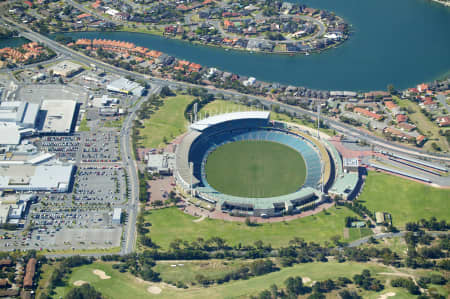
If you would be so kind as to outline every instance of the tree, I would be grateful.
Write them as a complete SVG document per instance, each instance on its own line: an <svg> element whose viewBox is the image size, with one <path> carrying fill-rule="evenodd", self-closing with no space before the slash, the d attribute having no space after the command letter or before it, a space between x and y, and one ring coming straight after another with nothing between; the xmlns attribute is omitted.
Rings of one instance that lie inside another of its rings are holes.
<svg viewBox="0 0 450 299"><path fill-rule="evenodd" d="M270 287L270 291L273 298L277 298L278 296L278 288L276 284L272 284Z"/></svg>
<svg viewBox="0 0 450 299"><path fill-rule="evenodd" d="M85 284L79 287L76 287L70 290L65 297L65 299L101 299L102 297L101 293L95 290L96 289L89 284Z"/></svg>
<svg viewBox="0 0 450 299"><path fill-rule="evenodd" d="M176 94L167 86L163 86L160 92L160 96L164 98L165 97L173 96Z"/></svg>
<svg viewBox="0 0 450 299"><path fill-rule="evenodd" d="M388 92L391 94L393 94L395 91L395 89L393 85L391 84L390 83L387 87Z"/></svg>
<svg viewBox="0 0 450 299"><path fill-rule="evenodd" d="M272 297L270 291L266 290L265 290L261 292L258 297L260 299L271 299Z"/></svg>
<svg viewBox="0 0 450 299"><path fill-rule="evenodd" d="M301 277L297 276L298 277L289 277L285 282L286 290L290 296L303 294L305 293L305 289L303 285L303 282Z"/></svg>
<svg viewBox="0 0 450 299"><path fill-rule="evenodd" d="M362 297L358 295L355 291L344 290L340 292L339 291L339 296L343 299L358 299L362 298Z"/></svg>
<svg viewBox="0 0 450 299"><path fill-rule="evenodd" d="M336 246L341 246L341 241L340 243L341 236L337 235L335 235L330 238L333 243L335 243Z"/></svg>

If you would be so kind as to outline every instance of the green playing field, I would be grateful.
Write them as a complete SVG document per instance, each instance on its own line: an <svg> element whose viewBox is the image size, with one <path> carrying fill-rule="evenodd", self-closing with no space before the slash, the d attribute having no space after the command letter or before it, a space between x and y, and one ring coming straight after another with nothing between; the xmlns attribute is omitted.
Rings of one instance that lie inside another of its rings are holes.
<svg viewBox="0 0 450 299"><path fill-rule="evenodd" d="M206 176L208 183L218 191L229 195L259 198L276 196L291 193L296 191L303 185L306 175L306 168L305 161L299 153L290 147L275 142L261 141L239 141L226 144L220 147L210 154L207 160L205 168Z"/></svg>

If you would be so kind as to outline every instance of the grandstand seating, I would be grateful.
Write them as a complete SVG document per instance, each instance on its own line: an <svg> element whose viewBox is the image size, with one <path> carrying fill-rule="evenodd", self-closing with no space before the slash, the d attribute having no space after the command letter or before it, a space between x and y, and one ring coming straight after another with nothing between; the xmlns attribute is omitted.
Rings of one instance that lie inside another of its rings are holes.
<svg viewBox="0 0 450 299"><path fill-rule="evenodd" d="M290 147L301 153L305 161L307 172L304 186L307 187L317 188L321 175L321 161L318 153L311 142L299 136L283 131L261 128L242 128L242 122L238 130L238 126L221 126L221 131L216 126L213 130L209 130L208 134L203 133L194 141L190 149L189 156L189 161L194 163L194 177L200 181L205 189L203 191L209 190L214 193L214 189L210 187L205 177L204 168L208 155L216 148L228 142L249 140L266 141L270 141L280 143Z"/></svg>

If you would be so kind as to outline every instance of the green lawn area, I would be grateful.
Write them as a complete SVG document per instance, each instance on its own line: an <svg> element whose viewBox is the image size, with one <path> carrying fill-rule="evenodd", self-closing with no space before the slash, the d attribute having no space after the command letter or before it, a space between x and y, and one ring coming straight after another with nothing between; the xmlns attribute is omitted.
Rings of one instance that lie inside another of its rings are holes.
<svg viewBox="0 0 450 299"><path fill-rule="evenodd" d="M353 240L360 239L364 237L372 235L373 233L371 229L366 227L362 227L364 228L349 228L349 239Z"/></svg>
<svg viewBox="0 0 450 299"><path fill-rule="evenodd" d="M279 271L246 280L233 281L222 285L214 285L207 288L196 286L186 289L178 289L162 283L152 284L161 288L162 292L157 295L150 294L147 289L150 284L139 280L128 273L121 273L113 269L111 263L96 262L92 264L74 268L65 286L56 287L56 293L53 298L63 297L72 288L75 281L82 280L91 284L107 298L115 299L132 298L234 298L246 298L251 295L255 295L275 283L280 287L284 286L284 282L288 277L299 276L315 281L337 278L343 276L350 278L366 269L370 270L373 276L381 280L387 288L381 292L377 293L365 291L359 294L364 298L377 298L382 294L389 292L394 292L398 295L392 298L411 298L405 289L393 288L385 283L394 276L381 274L384 273L392 273L391 269L385 266L369 263L348 262L344 263L331 262L325 263L309 263L296 265L288 268L284 268ZM208 261L200 262L183 261L184 266L192 263L198 265L185 268L197 269L199 263L203 263L207 272L214 265L207 265ZM103 271L112 278L102 280L92 272L97 268ZM155 269L165 271L160 275L174 275L163 273L167 271L186 271L185 269L174 267L178 270L167 269L163 266L156 265ZM337 292L332 292L329 297L338 299ZM180 277L187 277L188 273L180 273ZM416 275L412 269L409 273Z"/></svg>
<svg viewBox="0 0 450 299"><path fill-rule="evenodd" d="M180 281L186 284L191 284L192 282L196 283L195 275L201 274L211 279L215 279L224 275L224 273L230 272L251 261L240 260L236 259L237 260L219 260L197 261L184 261L181 263L175 263L172 261L159 261L153 269L159 273L161 273L161 277L164 282L175 282ZM172 266L176 264L176 267Z"/></svg>
<svg viewBox="0 0 450 299"><path fill-rule="evenodd" d="M141 146L148 148L164 147L164 137L168 142L186 131L188 122L184 117L184 112L187 105L194 100L194 97L186 95L177 95L177 96L165 98L163 106L151 116L151 118L144 121L144 128L139 130L142 137L139 141Z"/></svg>
<svg viewBox="0 0 450 299"><path fill-rule="evenodd" d="M401 257L406 257L407 251L407 247L406 242L405 242L403 237L394 237L392 238L384 238L380 240L377 240L377 243L373 244L365 243L367 244L362 245L362 247L371 248L377 248L379 249L384 248L388 248L399 255Z"/></svg>
<svg viewBox="0 0 450 299"><path fill-rule="evenodd" d="M345 216L356 216L356 214L344 207L337 208L333 207L323 212L310 216L290 221L273 223L267 223L254 226L248 226L240 222L234 222L211 219L205 219L200 222L193 222L196 218L192 216L185 214L176 208L171 208L156 210L145 215L145 220L152 224L149 235L154 242L163 248L167 248L171 241L177 238L184 240L191 241L201 238L207 239L208 238L218 236L226 240L230 245L239 244L252 244L256 241L261 240L265 243L269 243L274 247L279 247L288 244L289 241L295 237L303 238L308 241L320 242L329 241L332 236L339 235L343 239L344 222Z"/></svg>
<svg viewBox="0 0 450 299"><path fill-rule="evenodd" d="M275 142L259 141L239 141L224 145L212 152L208 158L205 168L208 183L218 191L230 195L246 197L272 197L295 192L303 185L306 175L306 167L305 162L302 157L298 152L291 148Z"/></svg>
<svg viewBox="0 0 450 299"><path fill-rule="evenodd" d="M80 121L80 125L78 131L90 131L90 127L88 126L88 122L86 118L85 117Z"/></svg>
<svg viewBox="0 0 450 299"><path fill-rule="evenodd" d="M36 298L40 298L39 297L43 290L44 292L46 289L50 281L50 278L58 263L53 263L51 264L47 263L42 266L39 278L38 285L36 289Z"/></svg>
<svg viewBox="0 0 450 299"><path fill-rule="evenodd" d="M242 104L231 101L223 100L216 100L206 105L200 110L202 113L206 112L213 115L221 113L233 112L240 111L248 111L255 108L253 107L251 108ZM293 123L310 127L317 128L314 124L304 121L300 119L292 118L286 115L281 113L271 112L271 119L276 120ZM330 135L334 135L333 130L327 129L321 129L321 131L325 133Z"/></svg>
<svg viewBox="0 0 450 299"><path fill-rule="evenodd" d="M416 221L422 218L429 218L433 216L440 220L450 220L450 216L448 212L450 207L450 190L434 188L423 184L391 175L371 171L367 177L362 193L358 200L362 202L370 211L382 211L391 213L393 220L393 224L397 227L404 227L405 223L411 221Z"/></svg>
<svg viewBox="0 0 450 299"><path fill-rule="evenodd" d="M97 262L90 265L86 265L72 269L72 273L64 286L58 287L54 290L56 294L52 298L63 298L73 286L74 282L81 280L88 282L92 285L107 298L144 298L150 295L146 290L145 285L132 276L127 274L123 274L116 270L112 269L112 264ZM96 269L104 271L107 275L111 277L110 279L101 279L92 272Z"/></svg>

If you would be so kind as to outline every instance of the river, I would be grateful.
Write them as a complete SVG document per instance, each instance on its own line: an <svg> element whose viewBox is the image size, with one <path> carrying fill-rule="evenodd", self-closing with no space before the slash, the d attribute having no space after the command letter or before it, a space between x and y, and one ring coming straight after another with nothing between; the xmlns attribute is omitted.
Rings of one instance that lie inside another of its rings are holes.
<svg viewBox="0 0 450 299"><path fill-rule="evenodd" d="M138 45L165 52L180 58L243 75L253 76L260 80L302 86L319 89L364 91L373 90L385 90L388 84L392 84L397 88L406 88L422 82L430 81L450 74L450 8L427 0L307 0L302 2L312 7L330 10L341 16L352 25L353 32L348 41L336 48L308 56L294 56L248 53L240 51L227 51L217 48L189 44L185 42L137 33L113 32L90 32L70 33L71 37L100 38L130 41Z"/></svg>

